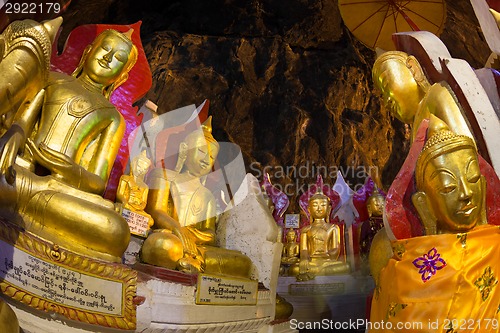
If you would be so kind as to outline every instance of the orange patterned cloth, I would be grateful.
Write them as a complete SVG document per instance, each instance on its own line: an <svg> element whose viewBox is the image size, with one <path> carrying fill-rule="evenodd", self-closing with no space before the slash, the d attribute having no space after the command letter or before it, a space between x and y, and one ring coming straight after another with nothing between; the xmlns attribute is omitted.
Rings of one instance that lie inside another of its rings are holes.
<svg viewBox="0 0 500 333"><path fill-rule="evenodd" d="M423 236L397 240L392 243L394 255L380 274L380 284L375 291L368 330L370 332L445 332L449 333L476 332L500 332L499 314L500 296L500 287L498 283L500 276L500 227L491 225L477 227L468 233Z"/></svg>

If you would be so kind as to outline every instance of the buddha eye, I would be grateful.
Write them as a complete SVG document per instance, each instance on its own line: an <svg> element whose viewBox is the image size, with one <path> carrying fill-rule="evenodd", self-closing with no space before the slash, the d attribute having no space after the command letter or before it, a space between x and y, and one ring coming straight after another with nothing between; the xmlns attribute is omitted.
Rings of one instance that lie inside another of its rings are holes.
<svg viewBox="0 0 500 333"><path fill-rule="evenodd" d="M453 192L456 188L456 185L452 184L444 186L440 189L440 191L441 193L446 194Z"/></svg>
<svg viewBox="0 0 500 333"><path fill-rule="evenodd" d="M468 165L467 172L467 180L471 183L475 183L479 180L481 176L478 165L477 163L471 163Z"/></svg>
<svg viewBox="0 0 500 333"><path fill-rule="evenodd" d="M126 62L128 59L128 57L126 53L124 52L117 52L115 55L115 57L118 61L122 62Z"/></svg>
<svg viewBox="0 0 500 333"><path fill-rule="evenodd" d="M102 47L103 50L104 48L104 50L109 52L112 48L109 44L104 44L100 47Z"/></svg>

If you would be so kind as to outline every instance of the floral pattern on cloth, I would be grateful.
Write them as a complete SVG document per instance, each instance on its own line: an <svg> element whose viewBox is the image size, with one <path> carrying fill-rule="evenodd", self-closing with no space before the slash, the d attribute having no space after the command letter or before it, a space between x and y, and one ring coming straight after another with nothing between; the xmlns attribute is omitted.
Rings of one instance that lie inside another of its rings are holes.
<svg viewBox="0 0 500 333"><path fill-rule="evenodd" d="M484 271L482 275L474 282L474 284L479 290L481 294L483 302L484 300L485 302L490 293L492 288L498 283L498 281L495 277L492 272L491 267L488 266Z"/></svg>
<svg viewBox="0 0 500 333"><path fill-rule="evenodd" d="M440 270L446 266L446 262L442 259L440 255L435 247L428 251L428 253L420 257L416 258L413 262L414 266L419 269L419 274L421 274L422 281L426 282Z"/></svg>

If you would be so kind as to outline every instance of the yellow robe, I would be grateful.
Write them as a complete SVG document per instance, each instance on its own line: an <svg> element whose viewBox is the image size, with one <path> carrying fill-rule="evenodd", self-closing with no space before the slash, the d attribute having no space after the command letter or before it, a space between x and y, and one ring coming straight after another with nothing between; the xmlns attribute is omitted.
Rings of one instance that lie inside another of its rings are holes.
<svg viewBox="0 0 500 333"><path fill-rule="evenodd" d="M367 325L370 332L445 332L449 333L476 332L500 332L500 318L499 314L500 296L500 287L498 283L500 276L500 230L498 226L487 225L478 227L467 233L424 236L394 241L392 245L395 255L381 271L380 284L376 289L373 298L370 321Z"/></svg>

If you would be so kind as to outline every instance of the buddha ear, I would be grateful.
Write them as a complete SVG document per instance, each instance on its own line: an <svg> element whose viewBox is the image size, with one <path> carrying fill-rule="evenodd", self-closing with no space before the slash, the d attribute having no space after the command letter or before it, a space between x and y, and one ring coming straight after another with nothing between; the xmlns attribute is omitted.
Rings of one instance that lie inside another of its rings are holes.
<svg viewBox="0 0 500 333"><path fill-rule="evenodd" d="M179 148L179 152L177 162L175 167L175 171L178 172L180 172L181 171L185 161L187 157L188 148L189 148L186 142L185 143L184 141L180 143Z"/></svg>
<svg viewBox="0 0 500 333"><path fill-rule="evenodd" d="M480 221L478 221L477 225L483 225L488 224L487 215L486 197L487 193L487 184L486 179L484 175L481 175L480 182L481 180L482 199L481 197L482 207L481 212Z"/></svg>
<svg viewBox="0 0 500 333"><path fill-rule="evenodd" d="M6 46L5 39L4 37L0 35L0 59L4 59L3 58L5 54Z"/></svg>
<svg viewBox="0 0 500 333"><path fill-rule="evenodd" d="M116 81L111 84L110 86L106 87L105 92L105 96L108 100L115 89L116 90L119 86L120 86L127 80L129 76L128 73L124 73L118 77Z"/></svg>
<svg viewBox="0 0 500 333"><path fill-rule="evenodd" d="M371 217L373 212L372 211L371 204L367 204L366 206L369 218L370 217Z"/></svg>
<svg viewBox="0 0 500 333"><path fill-rule="evenodd" d="M410 55L407 59L406 61L406 65L410 70L412 73L415 80L420 87L426 91L429 87L430 85L419 62L418 61L415 57Z"/></svg>
<svg viewBox="0 0 500 333"><path fill-rule="evenodd" d="M433 235L437 234L437 220L430 204L429 200L427 196L424 192L419 191L412 195L412 202L417 211L417 212L424 227L426 235Z"/></svg>
<svg viewBox="0 0 500 333"><path fill-rule="evenodd" d="M83 68L83 66L86 60L87 56L90 51L92 47L92 45L88 45L84 50L79 62L79 63L75 70L73 71L72 76L77 77L79 76Z"/></svg>

